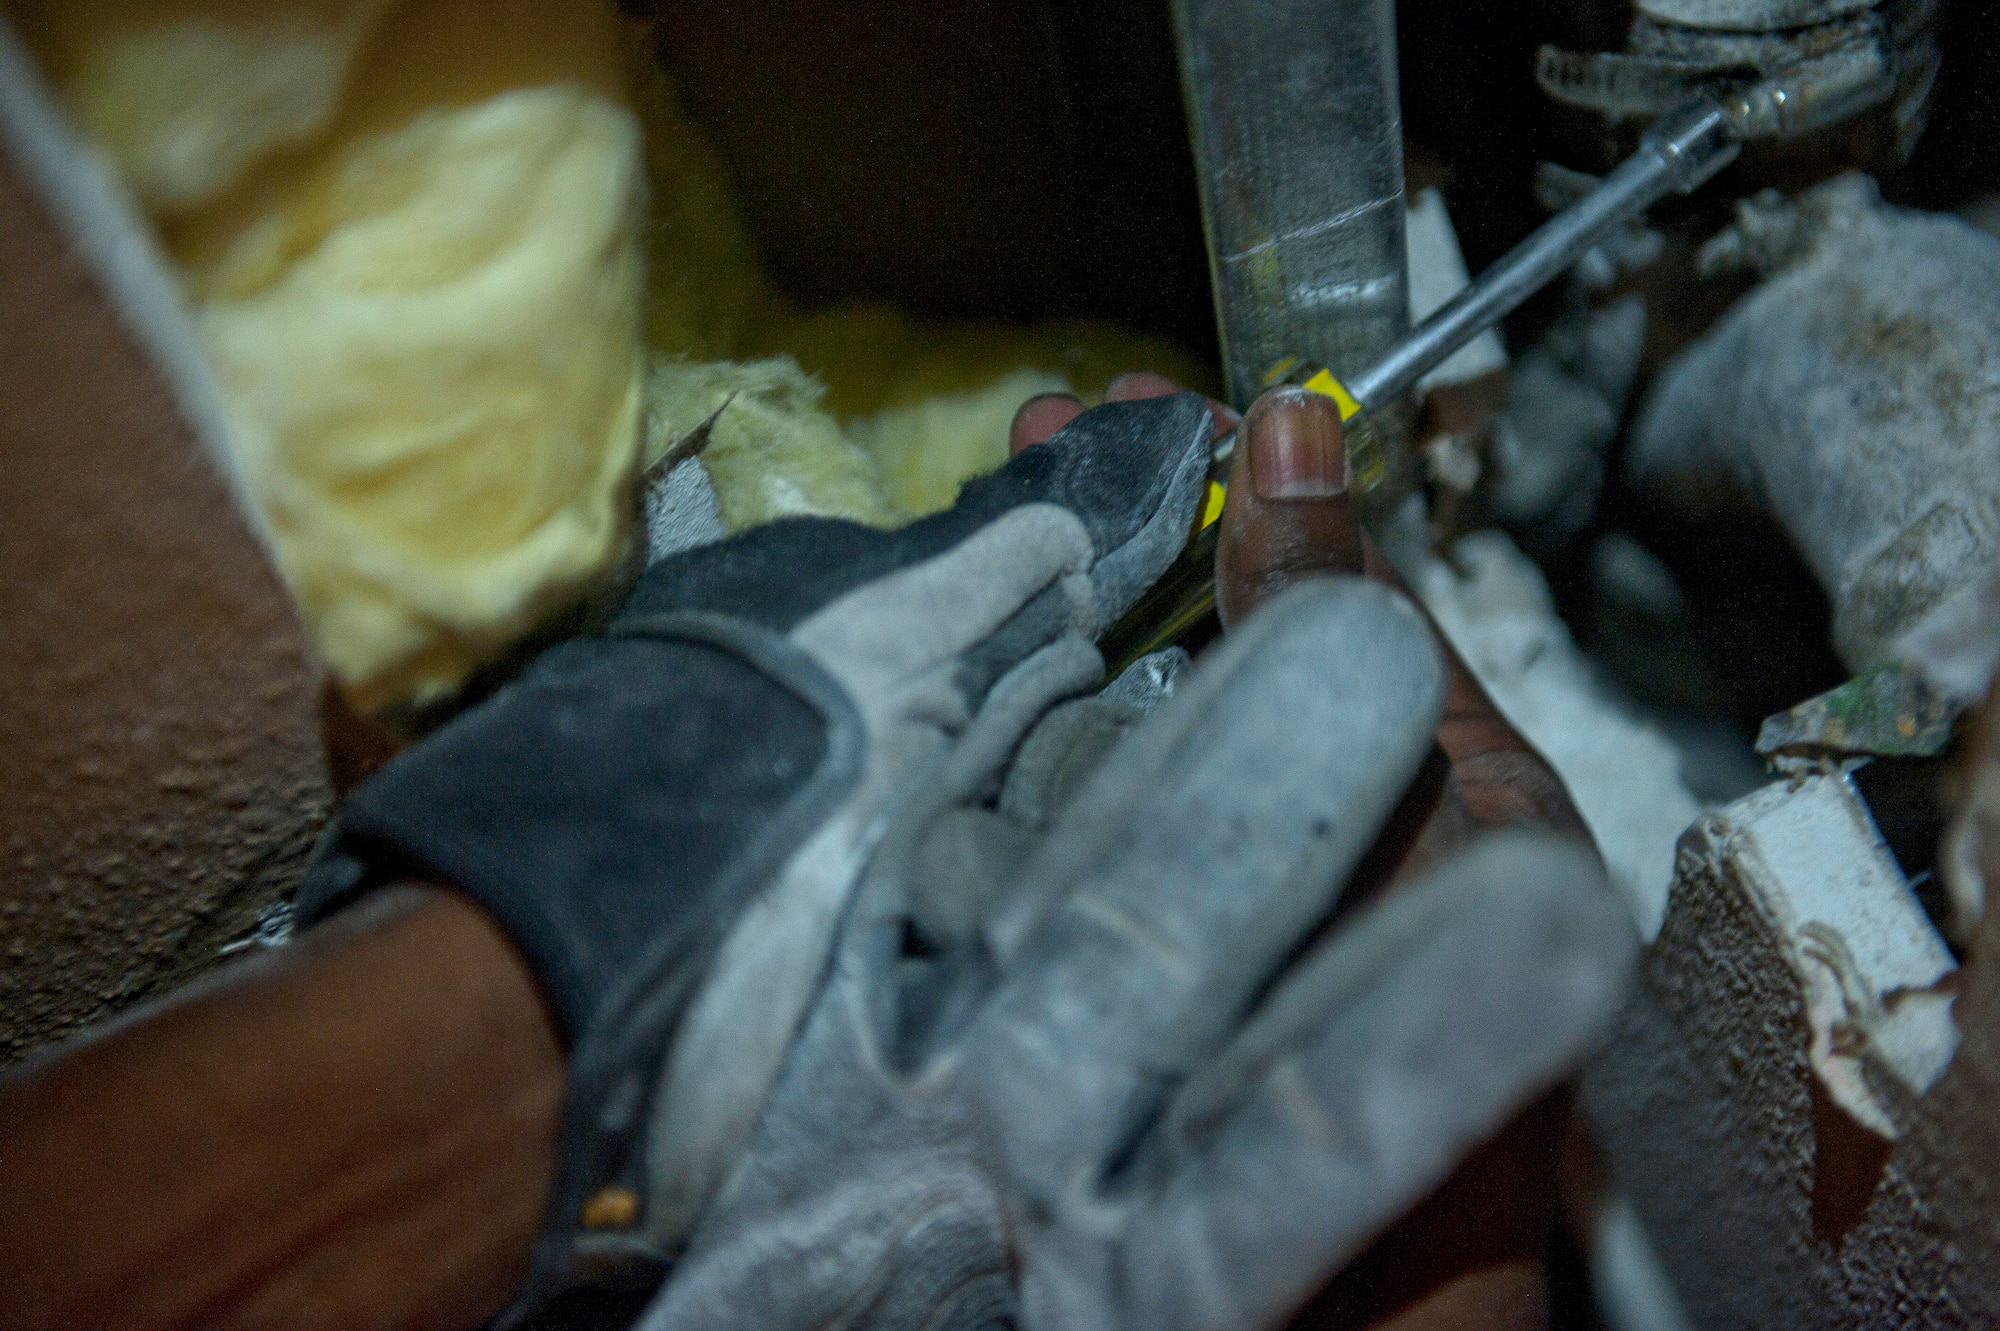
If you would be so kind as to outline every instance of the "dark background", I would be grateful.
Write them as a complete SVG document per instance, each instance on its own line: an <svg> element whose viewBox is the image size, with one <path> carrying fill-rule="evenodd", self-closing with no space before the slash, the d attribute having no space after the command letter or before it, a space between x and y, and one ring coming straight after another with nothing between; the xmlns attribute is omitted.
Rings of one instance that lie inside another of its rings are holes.
<svg viewBox="0 0 2000 1331"><path fill-rule="evenodd" d="M660 54L689 113L731 164L745 212L775 276L801 300L877 297L935 316L1103 315L1172 337L1210 355L1216 339L1166 0L681 0L656 6ZM1626 0L1550 0L1516 5L1477 0L1406 0L1398 7L1404 108L1414 170L1442 181L1473 270L1498 257L1543 218L1530 193L1533 166L1544 157L1589 170L1607 166L1622 145L1543 99L1532 83L1533 53L1544 41L1581 49L1618 46L1631 17ZM1987 77L2000 44L2000 5L1947 0L1943 37L1947 55L1930 132L1908 170L1885 182L1893 197L1925 207L1954 207L1995 187L2000 124Z"/></svg>

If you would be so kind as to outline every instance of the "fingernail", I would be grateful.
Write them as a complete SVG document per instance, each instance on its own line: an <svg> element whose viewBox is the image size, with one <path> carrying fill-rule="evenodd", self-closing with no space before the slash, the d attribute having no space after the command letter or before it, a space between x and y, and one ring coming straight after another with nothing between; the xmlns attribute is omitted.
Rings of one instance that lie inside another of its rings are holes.
<svg viewBox="0 0 2000 1331"><path fill-rule="evenodd" d="M1043 442L1083 413L1082 404L1075 396L1065 393L1044 393L1028 399L1017 411L1009 429L1009 454L1016 455L1028 447Z"/></svg>
<svg viewBox="0 0 2000 1331"><path fill-rule="evenodd" d="M1113 378L1105 389L1105 401L1112 402L1135 400L1170 395L1179 391L1179 386L1165 376L1149 371L1126 371Z"/></svg>
<svg viewBox="0 0 2000 1331"><path fill-rule="evenodd" d="M1329 399L1302 389L1291 388L1270 392L1254 404L1243 425L1251 481L1260 498L1275 500L1331 498L1347 490L1343 429L1337 406Z"/></svg>
<svg viewBox="0 0 2000 1331"><path fill-rule="evenodd" d="M1017 410L1017 414L1046 409L1045 404L1060 404L1065 408L1073 404L1081 411L1082 405L1081 400L1074 394L1063 391L1051 391L1037 394L1027 399Z"/></svg>

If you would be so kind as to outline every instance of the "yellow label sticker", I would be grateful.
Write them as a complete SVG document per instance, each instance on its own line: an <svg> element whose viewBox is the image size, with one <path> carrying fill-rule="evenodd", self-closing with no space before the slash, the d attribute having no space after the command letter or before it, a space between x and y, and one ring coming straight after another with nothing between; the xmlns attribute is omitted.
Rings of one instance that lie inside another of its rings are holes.
<svg viewBox="0 0 2000 1331"><path fill-rule="evenodd" d="M1207 485L1206 499L1199 527L1204 530L1215 523L1220 517L1224 507L1226 496L1226 491L1223 485L1212 480Z"/></svg>
<svg viewBox="0 0 2000 1331"><path fill-rule="evenodd" d="M1327 369L1321 369L1303 384L1306 389L1331 398L1336 402L1342 421L1352 419L1360 410L1360 406L1344 386Z"/></svg>

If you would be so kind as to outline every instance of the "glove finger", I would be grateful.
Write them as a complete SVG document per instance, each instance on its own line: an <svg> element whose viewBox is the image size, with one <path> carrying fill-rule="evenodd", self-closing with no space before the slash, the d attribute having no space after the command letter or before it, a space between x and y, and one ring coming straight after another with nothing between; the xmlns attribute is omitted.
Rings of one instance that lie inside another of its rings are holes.
<svg viewBox="0 0 2000 1331"><path fill-rule="evenodd" d="M1075 514L1088 530L1096 556L1091 572L1100 629L1115 621L1157 580L1187 543L1205 487L1214 430L1206 401L1199 394L1184 392L1169 396L1104 404L1083 413L1044 443L1021 452L996 474L967 483L957 507L977 512L989 505L1052 502Z"/></svg>
<svg viewBox="0 0 2000 1331"><path fill-rule="evenodd" d="M1183 548L1202 494L1210 446L1210 417L1199 394L1106 404L1084 413L1044 443L1027 449L994 473L967 482L953 508L888 532L834 519L784 519L662 560L648 569L626 606L627 618L702 611L732 614L784 633L856 588L942 555L1016 509L1035 504L1055 504L1078 520L1092 550L1091 583L1100 627L1124 612Z"/></svg>
<svg viewBox="0 0 2000 1331"><path fill-rule="evenodd" d="M841 596L794 630L800 643L828 661L867 663L868 673L881 680L902 679L944 662L970 656L958 682L975 700L982 687L1066 629L1091 635L1120 616L1165 569L1185 543L1206 472L1210 417L1198 395L1109 404L1083 414L1043 444L1020 453L996 474L967 483L955 508L894 535L923 541L930 526L949 529L982 522L956 545ZM1057 580L1087 571L1087 584L1057 590Z"/></svg>
<svg viewBox="0 0 2000 1331"><path fill-rule="evenodd" d="M1377 585L1349 577L1306 583L1277 599L1120 746L1070 805L987 934L1006 976L971 1037L967 1060L1019 1179L1053 1206L1094 1192L1108 1163L1179 1077L1217 1046L1290 951L1324 914L1428 751L1444 681L1427 625L1407 600Z"/></svg>
<svg viewBox="0 0 2000 1331"><path fill-rule="evenodd" d="M1094 630L1094 598L1084 577L1092 562L1091 545L1074 516L1049 505L1028 505L1005 513L944 553L875 580L839 598L792 630L792 640L827 665L860 700L897 691L943 666L958 666L936 680L941 702L933 707L946 721L957 704L976 709L987 688L1011 667L1065 632Z"/></svg>
<svg viewBox="0 0 2000 1331"><path fill-rule="evenodd" d="M1591 853L1572 842L1519 833L1493 835L1423 881L1372 906L1302 962L1227 1053L1179 1096L1134 1176L1166 1177L1165 1191L1129 1224L1124 1258L1134 1326L1216 1327L1271 1325L1305 1299L1319 1281L1444 1179L1460 1159L1587 1053L1616 1013L1637 958L1638 939Z"/></svg>

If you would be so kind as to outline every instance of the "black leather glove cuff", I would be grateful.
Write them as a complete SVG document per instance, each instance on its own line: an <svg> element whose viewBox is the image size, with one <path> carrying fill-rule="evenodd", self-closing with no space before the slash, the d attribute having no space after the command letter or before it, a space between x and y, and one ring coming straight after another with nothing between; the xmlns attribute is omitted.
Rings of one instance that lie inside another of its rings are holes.
<svg viewBox="0 0 2000 1331"><path fill-rule="evenodd" d="M523 678L397 758L355 792L341 814L333 839L300 888L300 922L317 921L373 886L406 880L442 882L467 893L503 925L540 981L566 1042L573 1047L636 974L698 973L730 922L853 779L855 759L834 752L850 704L813 662L770 630L713 615L679 614L620 622L607 637L574 641L549 650Z"/></svg>

